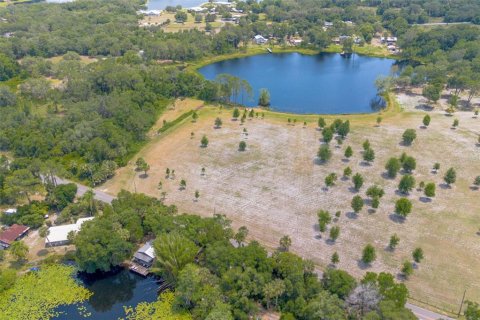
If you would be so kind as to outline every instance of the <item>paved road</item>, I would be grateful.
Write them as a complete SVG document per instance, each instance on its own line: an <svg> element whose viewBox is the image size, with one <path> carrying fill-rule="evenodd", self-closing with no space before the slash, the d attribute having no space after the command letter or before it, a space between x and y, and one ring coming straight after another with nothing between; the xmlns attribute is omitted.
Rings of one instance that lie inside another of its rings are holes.
<svg viewBox="0 0 480 320"><path fill-rule="evenodd" d="M91 188L88 187L74 182L67 179L56 177L56 180L57 184L65 184L74 183L76 184L78 189L77 192L77 196L81 196L91 189ZM93 190L95 194L95 199L101 201L108 203L111 203L113 199L117 198L116 197L101 191L97 190Z"/></svg>
<svg viewBox="0 0 480 320"><path fill-rule="evenodd" d="M413 26L440 26L457 25L462 25L473 24L470 22L453 22L449 23L443 22L436 22L438 23L433 23L415 24L410 24Z"/></svg>
<svg viewBox="0 0 480 320"><path fill-rule="evenodd" d="M406 307L412 311L418 319L423 320L453 320L453 319L434 312L417 306L407 302ZM80 184L74 182L69 180L56 177L57 184L62 184L75 183L78 188L77 195L81 196L87 192L90 188ZM111 203L116 197L106 193L98 190L94 190L95 194L95 199L108 203ZM319 269L314 270L320 279L323 275L323 271Z"/></svg>

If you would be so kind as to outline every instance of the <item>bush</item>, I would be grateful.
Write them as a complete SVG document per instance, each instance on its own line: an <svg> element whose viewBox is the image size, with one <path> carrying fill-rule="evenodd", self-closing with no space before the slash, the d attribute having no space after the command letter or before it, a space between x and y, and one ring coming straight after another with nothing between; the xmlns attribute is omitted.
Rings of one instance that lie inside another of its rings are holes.
<svg viewBox="0 0 480 320"><path fill-rule="evenodd" d="M321 161L326 162L331 159L332 153L328 146L329 145L322 145L319 149L318 153L318 157L319 157Z"/></svg>
<svg viewBox="0 0 480 320"><path fill-rule="evenodd" d="M403 143L406 145L411 145L416 138L416 131L413 129L406 129L402 136L403 140Z"/></svg>
<svg viewBox="0 0 480 320"><path fill-rule="evenodd" d="M410 156L407 156L403 159L402 164L403 168L406 172L410 173L414 170L416 169L416 159Z"/></svg>
<svg viewBox="0 0 480 320"><path fill-rule="evenodd" d="M355 213L357 213L361 211L363 207L364 203L363 199L358 195L357 195L353 197L351 202L351 206Z"/></svg>
<svg viewBox="0 0 480 320"><path fill-rule="evenodd" d="M369 264L376 260L376 253L374 248L371 244L367 244L364 248L362 254L362 261L367 264Z"/></svg>
<svg viewBox="0 0 480 320"><path fill-rule="evenodd" d="M400 161L396 158L391 157L387 162L385 166L385 168L387 171L387 175L391 178L395 178L397 174L401 167L401 165Z"/></svg>
<svg viewBox="0 0 480 320"><path fill-rule="evenodd" d="M455 169L451 168L449 168L446 173L444 177L444 181L449 185L450 185L456 182L456 173Z"/></svg>
<svg viewBox="0 0 480 320"><path fill-rule="evenodd" d="M400 199L396 201L395 208L395 213L405 218L411 213L412 208L412 204L410 200L406 198L400 198Z"/></svg>
<svg viewBox="0 0 480 320"><path fill-rule="evenodd" d="M352 178L352 182L353 180L355 190L360 190L360 189L363 185L364 180L363 179L362 175L358 173L356 173Z"/></svg>
<svg viewBox="0 0 480 320"><path fill-rule="evenodd" d="M246 150L246 147L247 145L245 141L241 141L239 144L239 151L241 151L242 152Z"/></svg>
<svg viewBox="0 0 480 320"><path fill-rule="evenodd" d="M435 183L428 183L425 185L424 192L425 196L428 197L435 197L436 187Z"/></svg>
<svg viewBox="0 0 480 320"><path fill-rule="evenodd" d="M398 188L400 192L408 194L415 186L415 178L411 175L406 175L401 178Z"/></svg>

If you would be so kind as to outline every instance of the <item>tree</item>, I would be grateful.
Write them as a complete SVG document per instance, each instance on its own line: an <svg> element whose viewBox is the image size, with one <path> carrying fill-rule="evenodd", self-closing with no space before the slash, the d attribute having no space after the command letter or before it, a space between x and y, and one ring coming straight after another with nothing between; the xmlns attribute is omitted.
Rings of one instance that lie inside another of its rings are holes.
<svg viewBox="0 0 480 320"><path fill-rule="evenodd" d="M362 146L364 150L364 151L368 149L370 149L371 146L369 141L368 139L364 141L362 145Z"/></svg>
<svg viewBox="0 0 480 320"><path fill-rule="evenodd" d="M368 196L371 198L379 198L383 197L385 193L383 189L375 184L367 189L366 194Z"/></svg>
<svg viewBox="0 0 480 320"><path fill-rule="evenodd" d="M425 185L424 192L425 196L431 198L431 197L435 197L436 191L436 187L435 183L428 183Z"/></svg>
<svg viewBox="0 0 480 320"><path fill-rule="evenodd" d="M339 254L336 252L335 251L332 255L331 259L331 263L334 265L335 265L339 263Z"/></svg>
<svg viewBox="0 0 480 320"><path fill-rule="evenodd" d="M0 86L0 107L14 106L17 102L17 97L14 92L13 92L6 86Z"/></svg>
<svg viewBox="0 0 480 320"><path fill-rule="evenodd" d="M350 123L348 119L347 121L343 122L338 126L337 131L338 135L344 140L350 131Z"/></svg>
<svg viewBox="0 0 480 320"><path fill-rule="evenodd" d="M415 187L416 181L415 183L415 178L411 175L404 175L400 180L398 188L400 192L407 194Z"/></svg>
<svg viewBox="0 0 480 320"><path fill-rule="evenodd" d="M330 239L335 242L339 236L340 234L340 227L338 226L333 226L330 230Z"/></svg>
<svg viewBox="0 0 480 320"><path fill-rule="evenodd" d="M23 241L19 240L20 241L15 241L10 245L9 250L10 254L18 260L21 260L25 259L29 251L28 247Z"/></svg>
<svg viewBox="0 0 480 320"><path fill-rule="evenodd" d="M403 134L402 136L403 140L403 143L406 145L411 145L416 138L416 131L413 129L406 129Z"/></svg>
<svg viewBox="0 0 480 320"><path fill-rule="evenodd" d="M276 279L266 284L263 290L264 295L267 301L267 309L269 309L271 300L275 298L275 305L277 308L278 304L278 297L279 297L285 292L286 288L284 281L280 279Z"/></svg>
<svg viewBox="0 0 480 320"><path fill-rule="evenodd" d="M322 117L321 116L318 120L318 127L323 129L326 125L325 119Z"/></svg>
<svg viewBox="0 0 480 320"><path fill-rule="evenodd" d="M346 147L344 155L346 159L350 159L348 158L352 157L353 153L353 151L351 147L349 146L347 146L347 149Z"/></svg>
<svg viewBox="0 0 480 320"><path fill-rule="evenodd" d="M332 153L328 145L321 145L318 152L318 156L322 162L326 162L331 159Z"/></svg>
<svg viewBox="0 0 480 320"><path fill-rule="evenodd" d="M326 231L326 227L331 221L331 216L329 212L325 210L320 210L317 214L318 218L319 228L320 232L324 232Z"/></svg>
<svg viewBox="0 0 480 320"><path fill-rule="evenodd" d="M449 168L445 174L444 179L445 183L446 183L450 186L452 184L456 182L456 172L454 168Z"/></svg>
<svg viewBox="0 0 480 320"><path fill-rule="evenodd" d="M222 124L222 120L218 117L215 119L215 123L214 123L216 128L221 128Z"/></svg>
<svg viewBox="0 0 480 320"><path fill-rule="evenodd" d="M39 178L33 175L31 171L27 169L20 169L13 171L13 173L7 176L4 183L4 189L11 194L15 200L23 194L30 204L31 201L30 195L41 190L42 186Z"/></svg>
<svg viewBox="0 0 480 320"><path fill-rule="evenodd" d="M433 167L434 172L437 173L441 166L440 167L440 163L435 163Z"/></svg>
<svg viewBox="0 0 480 320"><path fill-rule="evenodd" d="M428 114L424 116L423 121L423 125L426 127L428 127L431 121L431 118Z"/></svg>
<svg viewBox="0 0 480 320"><path fill-rule="evenodd" d="M406 218L411 212L412 208L412 204L410 200L406 198L401 198L397 200L395 204L395 213L399 215L404 218Z"/></svg>
<svg viewBox="0 0 480 320"><path fill-rule="evenodd" d="M393 234L390 238L389 244L389 248L392 250L394 250L397 246L399 243L400 239L397 234Z"/></svg>
<svg viewBox="0 0 480 320"><path fill-rule="evenodd" d="M334 185L336 180L337 180L337 175L335 173L331 173L325 177L325 185L328 187L330 187Z"/></svg>
<svg viewBox="0 0 480 320"><path fill-rule="evenodd" d="M143 171L145 175L146 177L147 175L147 173L150 168L149 164L141 157L139 157L136 162L136 170L139 171Z"/></svg>
<svg viewBox="0 0 480 320"><path fill-rule="evenodd" d="M369 162L369 163L373 161L374 161L375 157L375 151L374 153L373 149L369 148L370 149L365 150L363 154L363 157L364 161Z"/></svg>
<svg viewBox="0 0 480 320"><path fill-rule="evenodd" d="M291 238L287 235L285 235L279 240L280 248L283 251L289 251L290 245L291 247L292 242Z"/></svg>
<svg viewBox="0 0 480 320"><path fill-rule="evenodd" d="M350 167L346 167L343 172L343 176L345 177L349 177L352 173L352 169Z"/></svg>
<svg viewBox="0 0 480 320"><path fill-rule="evenodd" d="M200 194L198 190L196 190L194 194L196 202L197 200L198 202L198 200L200 196Z"/></svg>
<svg viewBox="0 0 480 320"><path fill-rule="evenodd" d="M240 115L240 112L238 108L234 108L232 116L234 120L237 120Z"/></svg>
<svg viewBox="0 0 480 320"><path fill-rule="evenodd" d="M396 158L392 157L387 162L385 166L385 168L387 171L387 173L388 177L393 178L395 178L397 174L401 167L401 165L400 161Z"/></svg>
<svg viewBox="0 0 480 320"><path fill-rule="evenodd" d="M377 309L378 305L382 298L376 285L372 283L360 283L350 294L346 300L347 307L350 312L350 314L354 315L356 319L366 319L362 317L369 312Z"/></svg>
<svg viewBox="0 0 480 320"><path fill-rule="evenodd" d="M377 126L381 126L380 125L382 121L382 117L378 116L376 119L376 122Z"/></svg>
<svg viewBox="0 0 480 320"><path fill-rule="evenodd" d="M270 92L266 89L262 88L264 89L260 89L259 105L263 107L267 107L270 106Z"/></svg>
<svg viewBox="0 0 480 320"><path fill-rule="evenodd" d="M423 88L422 95L428 100L434 103L435 104L440 98L441 91L441 87L437 85L432 85L430 84Z"/></svg>
<svg viewBox="0 0 480 320"><path fill-rule="evenodd" d="M246 150L246 147L247 145L245 141L241 141L239 144L239 146L238 150L242 152Z"/></svg>
<svg viewBox="0 0 480 320"><path fill-rule="evenodd" d="M480 188L480 176L478 176L474 179L473 184L474 186L478 188L479 186Z"/></svg>
<svg viewBox="0 0 480 320"><path fill-rule="evenodd" d="M203 20L203 15L201 14L196 14L195 17L195 23L201 23Z"/></svg>
<svg viewBox="0 0 480 320"><path fill-rule="evenodd" d="M180 182L180 189L183 190L185 189L187 184L186 181L187 180L182 179Z"/></svg>
<svg viewBox="0 0 480 320"><path fill-rule="evenodd" d="M234 239L238 244L239 246L243 246L243 242L244 243L249 232L248 228L244 226L241 226L238 230L238 232L234 235Z"/></svg>
<svg viewBox="0 0 480 320"><path fill-rule="evenodd" d="M376 254L375 249L371 244L367 244L364 248L362 252L362 260L365 264L369 264L376 260Z"/></svg>
<svg viewBox="0 0 480 320"><path fill-rule="evenodd" d="M373 197L375 198L372 198L371 204L372 208L377 209L378 209L380 203L380 199L377 197Z"/></svg>
<svg viewBox="0 0 480 320"><path fill-rule="evenodd" d="M185 23L187 21L188 17L187 13L179 10L174 16L176 21L181 23Z"/></svg>
<svg viewBox="0 0 480 320"><path fill-rule="evenodd" d="M355 213L359 213L362 210L364 203L363 199L358 195L357 195L353 197L351 202L351 206Z"/></svg>
<svg viewBox="0 0 480 320"><path fill-rule="evenodd" d="M409 261L405 261L403 264L401 271L403 273L404 277L408 279L413 273L413 267L411 262Z"/></svg>
<svg viewBox="0 0 480 320"><path fill-rule="evenodd" d="M195 111L194 110L192 114L192 118L193 122L196 122L197 121L199 117L197 112Z"/></svg>
<svg viewBox="0 0 480 320"><path fill-rule="evenodd" d="M333 138L333 134L334 134L333 130L329 127L325 128L324 128L322 132L323 140L324 142L328 144Z"/></svg>
<svg viewBox="0 0 480 320"><path fill-rule="evenodd" d="M360 189L363 185L364 181L362 175L360 173L356 173L352 178L353 183L356 191L359 191Z"/></svg>
<svg viewBox="0 0 480 320"><path fill-rule="evenodd" d="M459 125L459 120L458 119L454 119L452 126L453 128L457 128Z"/></svg>
<svg viewBox="0 0 480 320"><path fill-rule="evenodd" d="M39 228L38 233L39 231L39 236L43 238L46 238L49 234L49 228L47 226L43 226Z"/></svg>
<svg viewBox="0 0 480 320"><path fill-rule="evenodd" d="M467 306L466 310L464 311L464 315L466 319L467 320L479 320L480 318L480 308L478 303L475 303L470 301L466 301L465 303Z"/></svg>
<svg viewBox="0 0 480 320"><path fill-rule="evenodd" d="M205 136L207 135L203 135L202 139L201 140L201 147L206 148L208 146L209 142L208 138Z"/></svg>
<svg viewBox="0 0 480 320"><path fill-rule="evenodd" d="M410 156L405 156L402 162L402 166L405 171L405 172L410 173L414 170L416 169L416 159Z"/></svg>
<svg viewBox="0 0 480 320"><path fill-rule="evenodd" d="M322 282L325 289L329 291L332 294L336 294L339 298L344 299L347 297L356 285L355 279L345 271L332 269L327 269L323 274Z"/></svg>
<svg viewBox="0 0 480 320"><path fill-rule="evenodd" d="M412 256L414 260L416 263L420 263L424 258L424 254L422 248L418 247L412 252Z"/></svg>

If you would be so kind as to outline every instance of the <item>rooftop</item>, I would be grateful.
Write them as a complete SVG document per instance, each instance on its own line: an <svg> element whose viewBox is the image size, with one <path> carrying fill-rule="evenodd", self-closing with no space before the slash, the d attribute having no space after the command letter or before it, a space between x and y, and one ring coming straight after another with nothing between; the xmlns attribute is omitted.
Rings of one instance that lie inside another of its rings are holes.
<svg viewBox="0 0 480 320"><path fill-rule="evenodd" d="M76 232L80 230L82 224L86 221L88 221L94 219L94 217L90 217L86 218L79 218L75 224L63 225L51 227L49 229L49 233L47 237L46 238L46 242L49 243L60 242L69 240L68 239L68 235L71 231Z"/></svg>
<svg viewBox="0 0 480 320"><path fill-rule="evenodd" d="M15 241L15 240L21 236L30 229L29 227L22 225L15 224L11 226L6 230L0 234L0 241L5 243L10 244Z"/></svg>

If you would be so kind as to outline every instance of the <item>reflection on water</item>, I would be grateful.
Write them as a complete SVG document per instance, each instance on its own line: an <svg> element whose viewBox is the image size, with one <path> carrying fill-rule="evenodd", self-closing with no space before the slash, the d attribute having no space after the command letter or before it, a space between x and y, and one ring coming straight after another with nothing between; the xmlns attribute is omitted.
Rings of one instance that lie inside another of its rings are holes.
<svg viewBox="0 0 480 320"><path fill-rule="evenodd" d="M377 94L370 102L370 106L373 112L377 112L386 107L386 102L384 98L378 95Z"/></svg>
<svg viewBox="0 0 480 320"><path fill-rule="evenodd" d="M117 319L124 316L124 306L135 306L141 302L152 302L156 300L158 287L157 280L153 277L144 278L128 271L129 270L121 269L111 273L100 275L94 275L78 274L78 280L93 293L92 297L80 306L76 305L70 305L61 307L56 310L63 313L55 319L69 320L92 319L98 320L109 319ZM79 306L82 311L78 312Z"/></svg>

